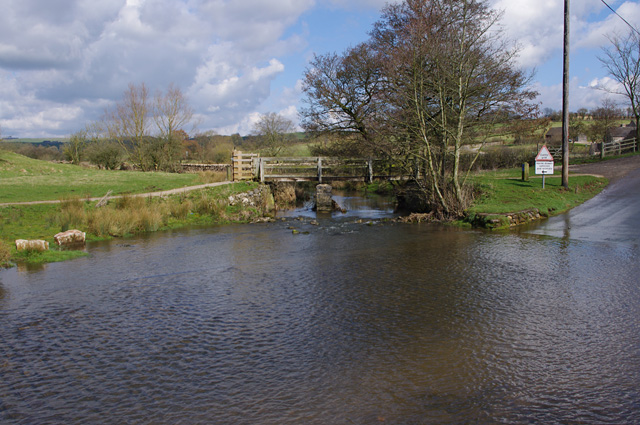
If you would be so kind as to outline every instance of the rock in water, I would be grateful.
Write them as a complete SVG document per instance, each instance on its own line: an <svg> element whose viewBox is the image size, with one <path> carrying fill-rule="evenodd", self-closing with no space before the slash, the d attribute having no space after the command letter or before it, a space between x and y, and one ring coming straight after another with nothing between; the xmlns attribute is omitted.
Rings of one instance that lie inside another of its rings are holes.
<svg viewBox="0 0 640 425"><path fill-rule="evenodd" d="M319 212L332 212L334 207L332 197L332 186L327 184L320 184L316 186L316 210Z"/></svg>
<svg viewBox="0 0 640 425"><path fill-rule="evenodd" d="M86 233L79 230L74 229L70 230L56 234L54 237L55 242L59 245L68 245L81 244L85 243Z"/></svg>

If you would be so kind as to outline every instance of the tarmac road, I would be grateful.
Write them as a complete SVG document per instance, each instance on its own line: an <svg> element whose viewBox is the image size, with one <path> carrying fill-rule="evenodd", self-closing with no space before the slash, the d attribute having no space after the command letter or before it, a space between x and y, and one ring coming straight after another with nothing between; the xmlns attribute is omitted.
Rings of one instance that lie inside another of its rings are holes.
<svg viewBox="0 0 640 425"><path fill-rule="evenodd" d="M611 179L611 183L597 196L564 214L553 217L537 226L532 230L526 231L529 233L596 242L603 242L640 244L640 168L636 167L626 170L623 176L617 176Z"/></svg>

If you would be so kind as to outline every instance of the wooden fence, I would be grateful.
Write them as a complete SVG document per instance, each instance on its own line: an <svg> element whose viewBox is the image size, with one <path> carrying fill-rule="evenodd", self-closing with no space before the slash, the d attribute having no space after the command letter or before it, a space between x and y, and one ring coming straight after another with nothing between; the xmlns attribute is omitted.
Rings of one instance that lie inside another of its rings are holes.
<svg viewBox="0 0 640 425"><path fill-rule="evenodd" d="M283 158L271 157L271 158L258 158L258 177L260 181L317 181L321 183L325 181L360 181L371 182L375 179L401 179L404 175L400 166L386 161L374 159L353 158L349 159L324 157Z"/></svg>
<svg viewBox="0 0 640 425"><path fill-rule="evenodd" d="M601 158L604 158L606 156L616 155L620 155L624 153L633 152L637 151L637 144L635 139L625 139L627 140L606 142L602 144L601 153Z"/></svg>
<svg viewBox="0 0 640 425"><path fill-rule="evenodd" d="M376 179L396 180L404 178L403 168L396 164L384 160L356 158L348 159L324 157L299 157L295 158L275 157L260 157L256 154L243 154L235 150L233 159L234 181L256 179L262 182L269 181L316 181L320 183L328 181L363 181L370 182Z"/></svg>
<svg viewBox="0 0 640 425"><path fill-rule="evenodd" d="M232 156L233 181L254 180L256 173L256 161L259 157L259 154L245 153L234 150Z"/></svg>

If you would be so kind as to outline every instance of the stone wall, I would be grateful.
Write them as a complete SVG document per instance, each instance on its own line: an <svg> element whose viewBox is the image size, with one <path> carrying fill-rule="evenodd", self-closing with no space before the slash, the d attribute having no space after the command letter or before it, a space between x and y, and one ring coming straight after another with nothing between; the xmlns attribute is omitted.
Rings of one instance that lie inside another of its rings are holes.
<svg viewBox="0 0 640 425"><path fill-rule="evenodd" d="M229 196L228 201L229 201L229 205L234 206L238 205L243 207L264 208L266 212L274 211L275 207L274 198L268 185L262 185L257 188L247 192Z"/></svg>
<svg viewBox="0 0 640 425"><path fill-rule="evenodd" d="M202 171L207 171L226 172L232 166L229 164L180 164L180 168L181 172L190 173L196 173Z"/></svg>
<svg viewBox="0 0 640 425"><path fill-rule="evenodd" d="M482 227L490 229L512 227L538 220L547 216L541 213L537 208L530 209L516 212L501 214L478 214L470 221L473 226L478 227Z"/></svg>

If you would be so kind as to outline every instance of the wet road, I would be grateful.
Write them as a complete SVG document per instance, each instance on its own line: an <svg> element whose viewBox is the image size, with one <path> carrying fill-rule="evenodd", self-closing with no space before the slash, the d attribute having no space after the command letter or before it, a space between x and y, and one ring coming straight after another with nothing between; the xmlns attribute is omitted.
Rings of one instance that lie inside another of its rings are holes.
<svg viewBox="0 0 640 425"><path fill-rule="evenodd" d="M625 243L638 244L640 240L640 227L638 223L638 215L640 211L640 169L635 169L627 174L625 178L613 181L601 194L565 214L550 218L547 222L542 223L529 233L596 242Z"/></svg>

